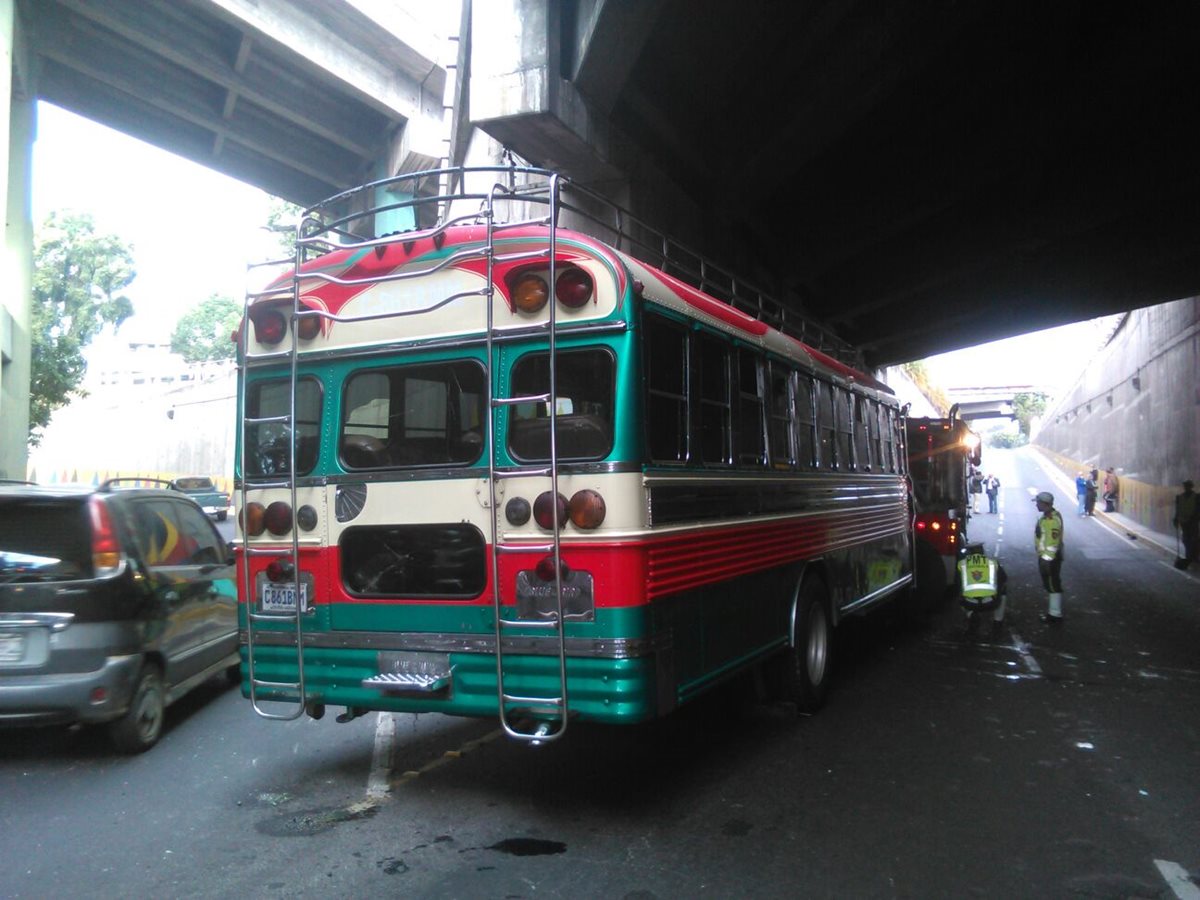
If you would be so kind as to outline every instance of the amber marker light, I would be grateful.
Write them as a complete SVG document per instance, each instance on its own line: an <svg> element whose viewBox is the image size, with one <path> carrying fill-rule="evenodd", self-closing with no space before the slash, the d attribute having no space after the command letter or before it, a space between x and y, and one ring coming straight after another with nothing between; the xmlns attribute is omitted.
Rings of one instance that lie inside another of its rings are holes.
<svg viewBox="0 0 1200 900"><path fill-rule="evenodd" d="M518 278L512 288L512 299L514 307L519 311L526 314L533 314L539 312L547 303L549 291L546 281L538 275L531 273L526 273Z"/></svg>
<svg viewBox="0 0 1200 900"><path fill-rule="evenodd" d="M606 513L606 505L601 495L596 491L589 489L577 491L570 499L568 506L569 517L574 525L581 529L594 529L603 523Z"/></svg>
<svg viewBox="0 0 1200 900"><path fill-rule="evenodd" d="M252 536L259 536L265 531L265 508L261 502L249 502L243 510L239 511L239 521L245 534Z"/></svg>
<svg viewBox="0 0 1200 900"><path fill-rule="evenodd" d="M302 303L301 308L304 313L296 317L296 333L298 338L302 340L314 340L321 332L321 319L310 306Z"/></svg>
<svg viewBox="0 0 1200 900"><path fill-rule="evenodd" d="M582 269L576 268L570 268L561 274L557 279L555 289L556 300L562 305L570 309L577 309L583 307L593 297L593 282L589 273Z"/></svg>

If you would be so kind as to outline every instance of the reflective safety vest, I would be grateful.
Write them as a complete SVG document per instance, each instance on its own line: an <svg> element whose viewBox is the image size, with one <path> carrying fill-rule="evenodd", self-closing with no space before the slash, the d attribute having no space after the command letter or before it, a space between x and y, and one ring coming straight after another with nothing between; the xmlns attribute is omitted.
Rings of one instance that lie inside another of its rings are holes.
<svg viewBox="0 0 1200 900"><path fill-rule="evenodd" d="M1035 544L1040 559L1051 561L1058 557L1061 553L1063 541L1063 523L1062 518L1058 511L1051 509L1049 519L1045 516L1039 516L1035 530Z"/></svg>
<svg viewBox="0 0 1200 900"><path fill-rule="evenodd" d="M995 596L998 591L998 565L996 561L980 554L974 554L963 559L958 565L962 586L962 596L966 599L985 599Z"/></svg>

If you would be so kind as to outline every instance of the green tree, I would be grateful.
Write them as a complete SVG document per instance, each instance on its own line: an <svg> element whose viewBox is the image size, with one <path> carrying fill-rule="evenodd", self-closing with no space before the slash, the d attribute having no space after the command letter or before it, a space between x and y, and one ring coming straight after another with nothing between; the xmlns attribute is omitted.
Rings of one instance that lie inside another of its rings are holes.
<svg viewBox="0 0 1200 900"><path fill-rule="evenodd" d="M282 257L291 257L295 254L296 238L295 229L303 211L302 207L277 197L271 197L267 221L265 228L277 236Z"/></svg>
<svg viewBox="0 0 1200 900"><path fill-rule="evenodd" d="M87 366L83 351L106 325L117 327L134 312L132 303L123 292L136 276L131 247L114 235L97 233L91 215L60 211L51 213L36 233L32 279L30 424L29 443L36 446L54 410L87 393L80 388Z"/></svg>
<svg viewBox="0 0 1200 900"><path fill-rule="evenodd" d="M233 359L235 355L235 346L230 336L238 327L243 310L242 304L228 297L214 294L181 317L172 335L170 345L172 351L181 355L188 363Z"/></svg>
<svg viewBox="0 0 1200 900"><path fill-rule="evenodd" d="M1039 417L1044 413L1048 403L1048 397L1045 393L1037 392L1017 393L1013 399L1013 406L1014 416L1018 422L1019 432L1027 441L1030 436L1032 420Z"/></svg>

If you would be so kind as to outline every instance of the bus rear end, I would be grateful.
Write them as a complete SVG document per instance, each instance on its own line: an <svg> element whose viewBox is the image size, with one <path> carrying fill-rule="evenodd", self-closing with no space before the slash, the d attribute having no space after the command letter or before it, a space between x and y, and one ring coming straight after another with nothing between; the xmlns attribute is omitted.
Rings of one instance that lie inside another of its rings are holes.
<svg viewBox="0 0 1200 900"><path fill-rule="evenodd" d="M617 385L633 378L627 273L613 254L581 235L536 224L494 229L485 222L412 232L322 254L251 297L242 333L239 555L246 694L267 717L321 716L327 706L345 707L344 719L371 710L496 715L515 733L560 732L567 716L612 723L640 721L658 715L657 652L645 603L644 550L621 539L642 525L642 488L638 467L620 463L637 453L629 424L637 399Z"/></svg>
<svg viewBox="0 0 1200 900"><path fill-rule="evenodd" d="M947 418L910 418L905 422L909 472L912 482L915 508L914 525L917 553L918 583L923 594L930 600L938 598L953 581L958 555L965 545L968 520L968 478L970 466L980 462L979 439L953 411Z"/></svg>

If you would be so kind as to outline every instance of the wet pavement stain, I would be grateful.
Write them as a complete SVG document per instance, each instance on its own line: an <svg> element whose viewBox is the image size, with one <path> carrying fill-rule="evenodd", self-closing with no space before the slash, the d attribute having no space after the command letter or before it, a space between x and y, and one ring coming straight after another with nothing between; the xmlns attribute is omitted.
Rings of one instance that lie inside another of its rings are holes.
<svg viewBox="0 0 1200 900"><path fill-rule="evenodd" d="M386 875L404 874L409 871L409 866L402 860L391 858L386 858L376 863L377 867Z"/></svg>
<svg viewBox="0 0 1200 900"><path fill-rule="evenodd" d="M529 838L508 838L485 848L516 856L526 856L549 855L564 853L567 848L566 844L561 842Z"/></svg>
<svg viewBox="0 0 1200 900"><path fill-rule="evenodd" d="M753 829L753 824L737 819L727 821L723 824L721 830L723 835L728 836L745 836Z"/></svg>
<svg viewBox="0 0 1200 900"><path fill-rule="evenodd" d="M257 823L254 829L263 834L279 837L302 836L310 836L322 833L341 823L361 820L371 817L378 811L376 806L354 809L334 809L301 811L285 818L272 818Z"/></svg>

